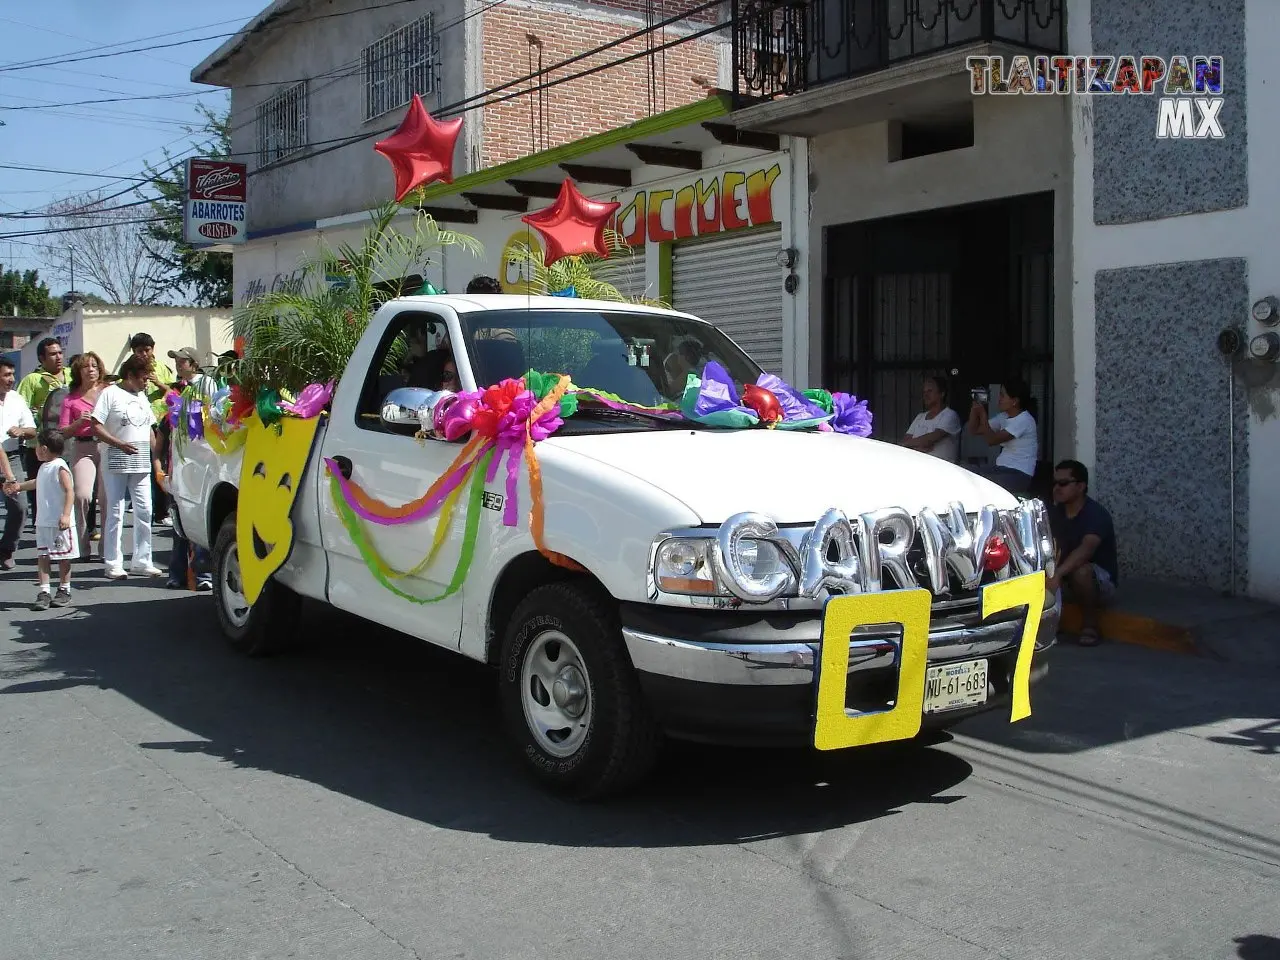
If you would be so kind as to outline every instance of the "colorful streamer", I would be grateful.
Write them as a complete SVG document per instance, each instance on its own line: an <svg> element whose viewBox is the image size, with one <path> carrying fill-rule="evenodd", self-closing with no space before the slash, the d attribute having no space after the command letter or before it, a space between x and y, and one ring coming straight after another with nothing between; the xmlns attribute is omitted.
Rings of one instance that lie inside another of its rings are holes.
<svg viewBox="0 0 1280 960"><path fill-rule="evenodd" d="M330 472L330 488L333 501L340 518L371 573L380 584L396 595L415 604L424 605L441 601L455 594L463 585L473 559L483 501L484 485L483 479L490 459L494 454L491 449L483 455L473 472L469 494L463 541L457 565L446 589L438 596L426 598L417 597L399 588L392 580L410 576L409 572L399 572L390 567L366 538L358 516L349 506L339 483L340 474L335 471Z"/></svg>

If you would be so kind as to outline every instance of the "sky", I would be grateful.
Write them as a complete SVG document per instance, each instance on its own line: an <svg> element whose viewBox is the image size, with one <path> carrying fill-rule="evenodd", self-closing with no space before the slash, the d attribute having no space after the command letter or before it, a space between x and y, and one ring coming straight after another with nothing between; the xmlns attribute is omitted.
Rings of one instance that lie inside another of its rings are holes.
<svg viewBox="0 0 1280 960"><path fill-rule="evenodd" d="M202 124L195 103L225 110L227 91L190 82L190 70L231 34L268 5L269 0L226 0L210 5L160 0L46 0L36 3L0 2L0 164L99 174L94 177L0 169L0 235L41 229L42 219L6 219L11 214L38 211L52 201L93 189L115 193L130 185L111 176L144 176L146 162L160 163L166 146L175 159L189 155L190 138L182 128ZM67 262L46 263L35 243L57 239L29 237L18 240L0 239L0 263L19 269L37 269L56 296L68 289ZM203 95L61 107L53 105L72 101L199 92ZM58 58L57 65L12 70L17 63ZM142 47L149 51L67 61ZM77 276L77 289L101 293ZM136 199L130 192L120 202Z"/></svg>

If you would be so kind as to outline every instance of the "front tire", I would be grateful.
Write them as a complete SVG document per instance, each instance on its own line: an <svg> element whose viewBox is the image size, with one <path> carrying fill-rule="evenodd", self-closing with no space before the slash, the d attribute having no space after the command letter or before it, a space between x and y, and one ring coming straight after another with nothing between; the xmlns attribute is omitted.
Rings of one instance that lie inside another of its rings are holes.
<svg viewBox="0 0 1280 960"><path fill-rule="evenodd" d="M286 648L294 635L300 614L301 597L273 580L268 581L256 603L251 606L243 595L236 537L236 512L234 511L223 521L214 544L214 600L218 622L224 636L233 649L252 657L267 656Z"/></svg>
<svg viewBox="0 0 1280 960"><path fill-rule="evenodd" d="M508 730L533 775L554 791L582 800L597 799L622 792L648 775L657 760L661 739L622 640L621 627L611 600L597 590L572 583L553 583L534 589L516 608L503 639L500 667L500 694Z"/></svg>

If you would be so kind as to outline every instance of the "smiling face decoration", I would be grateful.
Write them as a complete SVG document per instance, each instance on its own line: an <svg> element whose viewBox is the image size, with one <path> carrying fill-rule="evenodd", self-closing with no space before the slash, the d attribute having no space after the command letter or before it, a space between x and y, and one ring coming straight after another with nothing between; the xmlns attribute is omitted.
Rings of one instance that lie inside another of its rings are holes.
<svg viewBox="0 0 1280 960"><path fill-rule="evenodd" d="M264 426L256 416L246 422L247 435L241 472L236 532L238 555L244 596L250 604L256 602L267 581L288 559L293 544L294 530L291 513L319 424L319 417L305 419L289 416L283 417L276 426Z"/></svg>

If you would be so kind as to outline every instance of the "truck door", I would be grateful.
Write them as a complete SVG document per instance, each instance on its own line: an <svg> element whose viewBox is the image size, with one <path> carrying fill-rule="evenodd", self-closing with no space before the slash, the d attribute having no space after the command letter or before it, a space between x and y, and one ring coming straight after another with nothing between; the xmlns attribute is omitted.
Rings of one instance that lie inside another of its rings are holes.
<svg viewBox="0 0 1280 960"><path fill-rule="evenodd" d="M427 332L426 349L437 349L447 335L459 343L456 318L432 311L415 310L394 314L379 337L377 316L356 352L333 402L331 422L322 443L321 454L351 472L349 479L371 498L396 506L418 499L460 454L463 444L415 440L414 428L385 425L380 416L383 399L391 390L405 385L405 368L422 369L412 361L424 346L420 334ZM371 573L368 562L346 528L330 492L329 473L321 465L320 514L323 540L329 563L328 599L333 605L361 617L442 646L457 648L461 629L463 590L437 602L421 602L444 594L459 558L463 535L462 515L456 515L450 534L431 565L422 573L390 579L398 590L418 600L407 599L388 589ZM420 566L430 551L440 513L434 517L394 526L360 521L366 548L374 550L387 569L409 572Z"/></svg>

